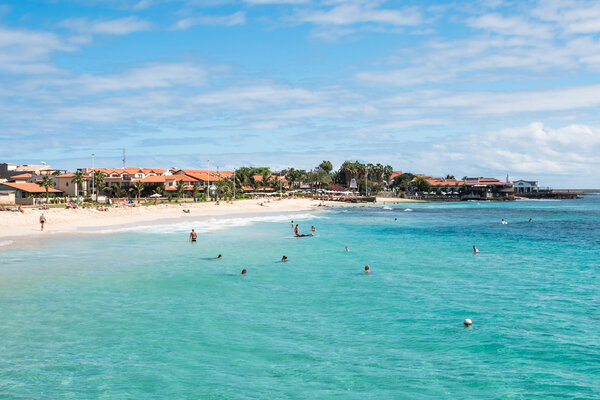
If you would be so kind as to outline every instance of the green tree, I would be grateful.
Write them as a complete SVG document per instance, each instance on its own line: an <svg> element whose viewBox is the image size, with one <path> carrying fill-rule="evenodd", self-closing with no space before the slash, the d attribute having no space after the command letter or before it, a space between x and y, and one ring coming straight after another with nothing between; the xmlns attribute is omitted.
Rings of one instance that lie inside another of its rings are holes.
<svg viewBox="0 0 600 400"><path fill-rule="evenodd" d="M194 182L192 186L192 194L194 199L197 199L199 196L200 188L198 184L198 182Z"/></svg>
<svg viewBox="0 0 600 400"><path fill-rule="evenodd" d="M284 171L284 174L286 178L289 183L291 189L297 187L301 182L306 173L304 170L297 170L293 168Z"/></svg>
<svg viewBox="0 0 600 400"><path fill-rule="evenodd" d="M183 195L186 186L186 182L185 182L182 180L178 180L176 184L176 190L178 197L178 199L181 199Z"/></svg>
<svg viewBox="0 0 600 400"><path fill-rule="evenodd" d="M86 179L82 172L78 171L74 173L74 176L71 181L75 186L75 190L77 198L78 201L79 199L80 188L82 191L84 182L86 182Z"/></svg>
<svg viewBox="0 0 600 400"><path fill-rule="evenodd" d="M455 176L450 174L447 174L445 178L446 179L455 179Z"/></svg>
<svg viewBox="0 0 600 400"><path fill-rule="evenodd" d="M102 191L101 187L104 187L105 179L105 174L101 171L94 171L92 175L93 177L93 184L95 188L95 191L99 192L103 192Z"/></svg>
<svg viewBox="0 0 600 400"><path fill-rule="evenodd" d="M426 178L422 176L418 176L414 178L413 182L417 189L418 190L422 192L428 191L430 189L431 185L426 179Z"/></svg>
<svg viewBox="0 0 600 400"><path fill-rule="evenodd" d="M44 188L45 188L46 198L46 204L50 203L49 202L49 188L53 188L54 187L54 183L53 179L48 176L44 176L41 181L40 186Z"/></svg>
<svg viewBox="0 0 600 400"><path fill-rule="evenodd" d="M329 161L324 160L320 163L322 164L319 164L318 169L322 170L329 174L333 170L333 166L331 162Z"/></svg>
<svg viewBox="0 0 600 400"><path fill-rule="evenodd" d="M141 194L145 187L144 183L140 181L136 181L138 182L133 183L133 187L129 189L137 192L137 200L139 204L140 200Z"/></svg>
<svg viewBox="0 0 600 400"><path fill-rule="evenodd" d="M122 196L122 195L125 191L123 187L118 183L117 183L112 186L111 185L111 190L114 195L114 196L118 198Z"/></svg>
<svg viewBox="0 0 600 400"><path fill-rule="evenodd" d="M387 165L383 167L383 175L385 180L389 185L391 177L394 172L392 167L393 166Z"/></svg>

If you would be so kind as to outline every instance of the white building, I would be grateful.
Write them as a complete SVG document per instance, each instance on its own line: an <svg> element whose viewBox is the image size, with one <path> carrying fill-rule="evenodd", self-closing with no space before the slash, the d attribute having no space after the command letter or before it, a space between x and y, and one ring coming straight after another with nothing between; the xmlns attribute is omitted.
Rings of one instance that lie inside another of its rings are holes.
<svg viewBox="0 0 600 400"><path fill-rule="evenodd" d="M514 186L514 189L515 193L527 193L538 192L539 190L538 181L517 180L513 182Z"/></svg>

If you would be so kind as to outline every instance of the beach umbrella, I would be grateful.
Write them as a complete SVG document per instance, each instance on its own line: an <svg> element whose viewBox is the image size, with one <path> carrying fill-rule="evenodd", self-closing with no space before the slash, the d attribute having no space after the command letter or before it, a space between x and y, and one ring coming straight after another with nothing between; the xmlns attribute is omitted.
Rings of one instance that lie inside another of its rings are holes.
<svg viewBox="0 0 600 400"><path fill-rule="evenodd" d="M150 197L154 198L158 197L161 197L161 194L156 193L149 196Z"/></svg>

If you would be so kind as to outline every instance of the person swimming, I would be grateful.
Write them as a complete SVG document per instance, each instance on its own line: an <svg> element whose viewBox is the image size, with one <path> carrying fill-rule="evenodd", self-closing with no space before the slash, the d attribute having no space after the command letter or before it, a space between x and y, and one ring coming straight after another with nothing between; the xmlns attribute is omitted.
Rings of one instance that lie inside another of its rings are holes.
<svg viewBox="0 0 600 400"><path fill-rule="evenodd" d="M473 250L474 254L478 254L479 252L479 251L475 245L473 245Z"/></svg>
<svg viewBox="0 0 600 400"><path fill-rule="evenodd" d="M311 230L312 232L316 232L316 227L315 226L311 226Z"/></svg>
<svg viewBox="0 0 600 400"><path fill-rule="evenodd" d="M218 259L222 259L222 255L220 254L215 258Z"/></svg>
<svg viewBox="0 0 600 400"><path fill-rule="evenodd" d="M533 222L532 218L529 218L528 222Z"/></svg>
<svg viewBox="0 0 600 400"><path fill-rule="evenodd" d="M294 232L296 237L304 237L313 236L313 234L300 234L299 231L299 226L297 223L295 226Z"/></svg>
<svg viewBox="0 0 600 400"><path fill-rule="evenodd" d="M294 228L294 222L292 219L291 223L291 227Z"/></svg>
<svg viewBox="0 0 600 400"><path fill-rule="evenodd" d="M368 274L372 272L370 269L370 266L368 265L366 265L364 269L364 272Z"/></svg>
<svg viewBox="0 0 600 400"><path fill-rule="evenodd" d="M348 246L345 246L345 250L346 252L350 252L350 251Z"/></svg>
<svg viewBox="0 0 600 400"><path fill-rule="evenodd" d="M243 269L240 274L241 275L246 275L247 274L247 270L245 269Z"/></svg>
<svg viewBox="0 0 600 400"><path fill-rule="evenodd" d="M281 260L282 262L286 262L288 261L288 257L284 255Z"/></svg>
<svg viewBox="0 0 600 400"><path fill-rule="evenodd" d="M503 225L507 225L509 223L503 218L501 222Z"/></svg>
<svg viewBox="0 0 600 400"><path fill-rule="evenodd" d="M189 238L191 242L196 242L197 240L197 234L193 228L192 231L190 233Z"/></svg>
<svg viewBox="0 0 600 400"><path fill-rule="evenodd" d="M394 218L394 221L397 221L397 218Z"/></svg>

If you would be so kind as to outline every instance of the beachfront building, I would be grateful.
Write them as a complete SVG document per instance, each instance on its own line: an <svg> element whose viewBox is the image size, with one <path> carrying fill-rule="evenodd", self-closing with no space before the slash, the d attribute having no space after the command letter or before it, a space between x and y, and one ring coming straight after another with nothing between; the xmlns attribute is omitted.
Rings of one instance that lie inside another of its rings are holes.
<svg viewBox="0 0 600 400"><path fill-rule="evenodd" d="M135 179L130 183L140 182L144 184L144 193L155 193L164 191L167 192L177 192L178 182L184 182L185 186L183 187L184 192L189 192L194 190L194 185L198 185L200 191L204 190L199 184L198 180L184 174L179 175L150 175L140 179Z"/></svg>
<svg viewBox="0 0 600 400"><path fill-rule="evenodd" d="M463 190L461 194L461 200L489 200L510 199L514 199L514 187L512 182L503 182L495 178L475 177L469 178L468 176L464 181Z"/></svg>
<svg viewBox="0 0 600 400"><path fill-rule="evenodd" d="M93 178L95 172L102 172L104 175L104 184L109 187L118 185L127 191L134 182L147 177L156 176L161 176L166 174L165 170L157 168L148 168L128 167L126 168L99 168L89 169L85 168L77 170L83 173L86 179L86 182L80 190L81 195L90 195L91 193ZM73 176L69 177L72 181Z"/></svg>
<svg viewBox="0 0 600 400"><path fill-rule="evenodd" d="M190 169L173 169L169 171L173 175L185 175L194 179L197 181L199 186L203 186L206 184L230 178L235 174L231 171L202 170Z"/></svg>
<svg viewBox="0 0 600 400"><path fill-rule="evenodd" d="M54 169L47 165L30 165L26 164L20 165L9 163L0 163L0 180L9 180L15 176L30 174L32 179L36 180L44 176L50 176L66 172L65 170L60 170Z"/></svg>
<svg viewBox="0 0 600 400"><path fill-rule="evenodd" d="M31 205L35 203L34 197L44 195L46 194L46 189L36 183L26 183L4 182L0 184L0 191L5 192L13 192L15 201L16 204L27 205ZM55 195L62 194L62 191L50 187L47 192Z"/></svg>
<svg viewBox="0 0 600 400"><path fill-rule="evenodd" d="M459 180L452 178L436 177L421 175L417 175L422 177L426 180L430 187L429 191L421 194L423 196L443 196L449 199L454 198L464 200L485 200L510 199L514 198L514 191L513 184L507 181L503 182L495 178L477 177L467 177L463 180Z"/></svg>
<svg viewBox="0 0 600 400"><path fill-rule="evenodd" d="M518 180L513 182L514 188L514 192L517 194L528 193L532 193L539 192L539 186L537 181Z"/></svg>

